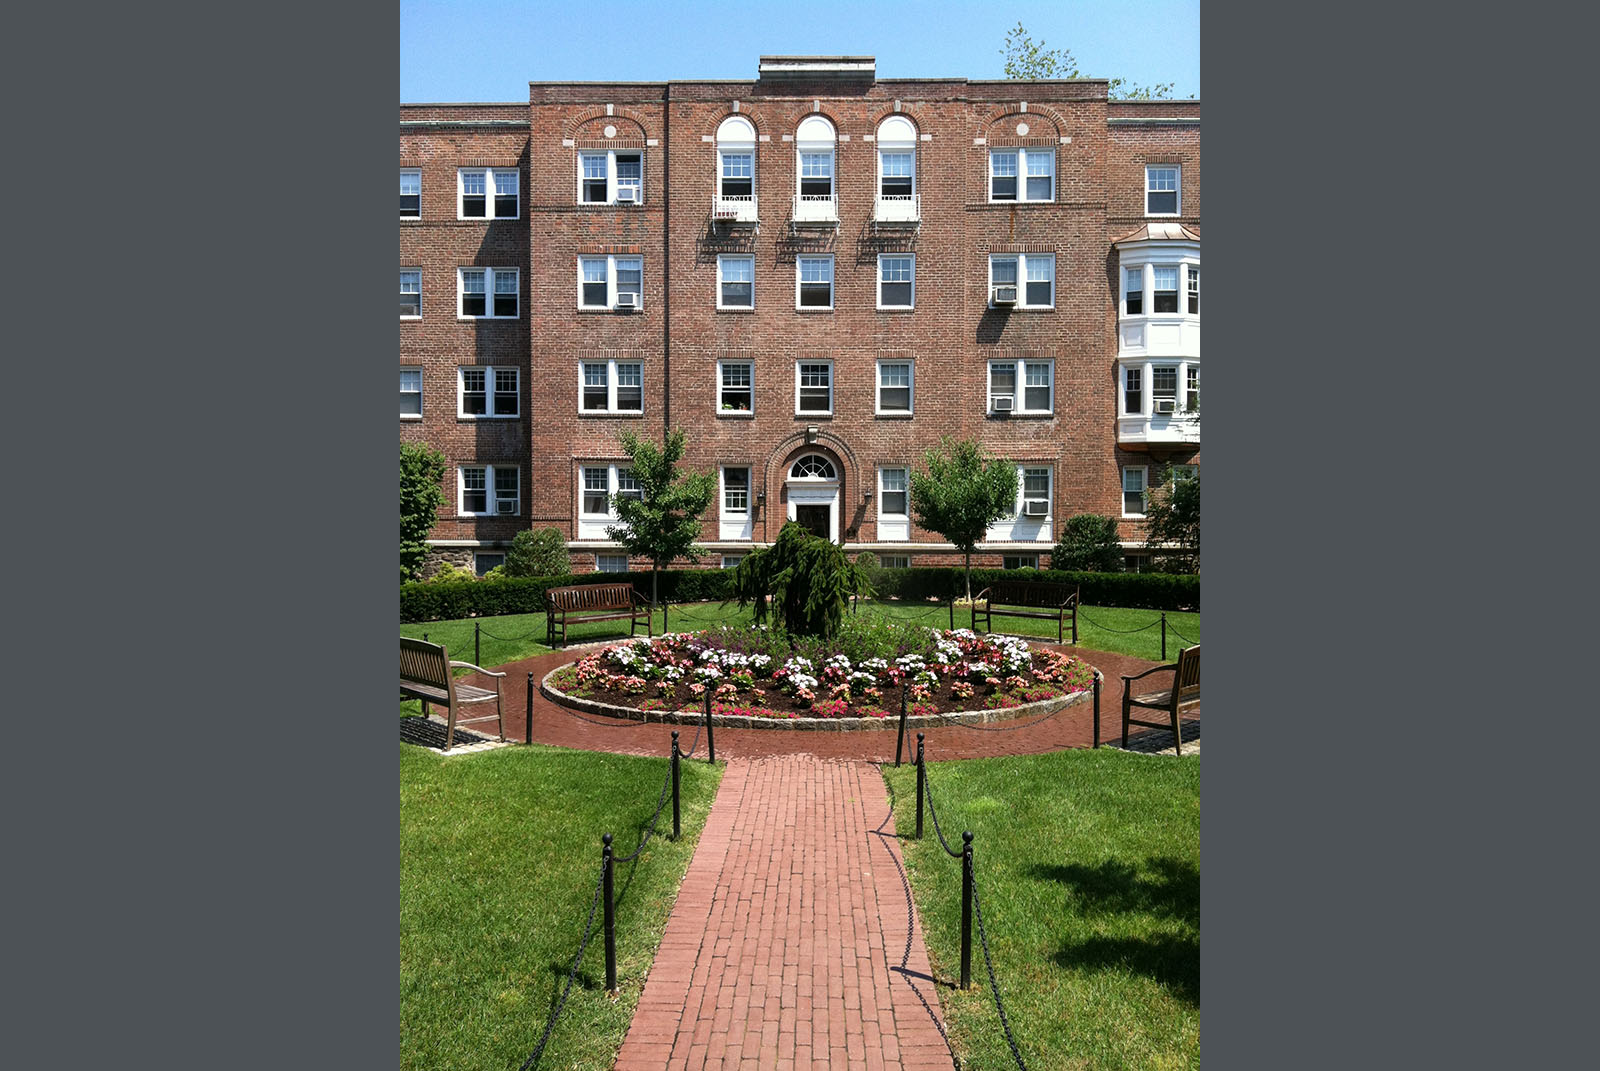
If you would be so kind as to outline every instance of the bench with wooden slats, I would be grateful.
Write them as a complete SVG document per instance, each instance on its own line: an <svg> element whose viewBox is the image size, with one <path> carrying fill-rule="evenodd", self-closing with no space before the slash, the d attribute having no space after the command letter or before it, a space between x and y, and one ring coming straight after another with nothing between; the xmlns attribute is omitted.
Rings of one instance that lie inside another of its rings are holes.
<svg viewBox="0 0 1600 1071"><path fill-rule="evenodd" d="M570 585L547 590L547 643L551 646L565 646L568 623L630 619L630 638L640 622L645 624L648 635L653 637L653 624L649 606L628 583ZM557 632L561 640L557 644Z"/></svg>
<svg viewBox="0 0 1600 1071"><path fill-rule="evenodd" d="M992 616L1046 619L1058 621L1058 643L1063 642L1069 623L1073 644L1079 642L1076 618L1080 589L1057 583L1022 581L1001 581L983 589L975 599L972 608L972 630L978 631L980 618L985 632L992 632Z"/></svg>
<svg viewBox="0 0 1600 1071"><path fill-rule="evenodd" d="M470 663L449 660L446 646L400 637L400 697L421 699L423 716L428 716L430 703L447 706L446 752L453 747L454 726L485 722L491 720L497 721L500 741L504 741L503 711L500 680L507 674L485 670ZM467 668L495 679L494 691L457 681L451 672L452 668ZM491 701L495 702L496 714L471 718L457 718L458 707Z"/></svg>
<svg viewBox="0 0 1600 1071"><path fill-rule="evenodd" d="M1176 752L1181 756L1181 738L1179 728L1179 716L1182 711L1200 702L1200 645L1181 650L1177 663L1152 668L1134 676L1123 675L1122 720L1122 745L1127 748L1129 724L1158 729L1170 729L1174 735ZM1160 671L1174 671L1172 686L1166 690L1136 695L1132 694L1131 682ZM1161 722L1134 719L1129 714L1134 707L1160 711L1168 716Z"/></svg>

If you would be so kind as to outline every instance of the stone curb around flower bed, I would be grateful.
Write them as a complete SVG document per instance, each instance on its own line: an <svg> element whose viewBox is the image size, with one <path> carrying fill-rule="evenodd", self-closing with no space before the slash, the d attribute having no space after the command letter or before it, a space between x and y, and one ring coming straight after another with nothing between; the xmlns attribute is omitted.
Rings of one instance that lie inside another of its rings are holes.
<svg viewBox="0 0 1600 1071"><path fill-rule="evenodd" d="M554 702L587 712L621 720L694 726L704 724L704 711L644 710L605 703L562 692L551 683L551 677L575 663L565 663L546 674L540 683L540 693ZM907 715L908 729L957 723L969 725L1012 720L1055 712L1068 706L1092 699L1092 688L1081 692L1009 707L928 715ZM713 714L711 724L715 727L818 731L849 731L898 727L899 715L892 712L887 717L799 718L772 718L742 715Z"/></svg>

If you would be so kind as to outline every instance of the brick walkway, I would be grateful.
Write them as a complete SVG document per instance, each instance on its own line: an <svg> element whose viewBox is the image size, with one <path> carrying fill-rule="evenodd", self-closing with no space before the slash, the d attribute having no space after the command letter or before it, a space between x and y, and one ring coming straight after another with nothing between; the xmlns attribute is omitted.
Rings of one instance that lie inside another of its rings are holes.
<svg viewBox="0 0 1600 1071"><path fill-rule="evenodd" d="M953 1061L932 1017L943 1018L921 935L895 861L900 857L884 783L874 765L793 754L730 761L615 1066L616 1071L820 1071L849 1068L949 1071ZM788 737L802 734L749 731L743 735Z"/></svg>

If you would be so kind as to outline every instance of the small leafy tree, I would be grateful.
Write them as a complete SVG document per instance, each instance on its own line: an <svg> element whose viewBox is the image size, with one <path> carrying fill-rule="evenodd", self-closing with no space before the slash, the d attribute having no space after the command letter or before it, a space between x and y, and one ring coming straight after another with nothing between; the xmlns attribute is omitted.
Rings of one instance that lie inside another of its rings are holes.
<svg viewBox="0 0 1600 1071"><path fill-rule="evenodd" d="M1200 481L1198 469L1175 477L1170 469L1163 472L1159 486L1151 492L1146 509L1146 544L1150 549L1164 551L1169 563L1198 572L1200 567Z"/></svg>
<svg viewBox="0 0 1600 1071"><path fill-rule="evenodd" d="M548 527L538 530L524 530L517 533L506 553L503 575L510 577L534 577L567 575L570 571L570 556L564 536L557 528Z"/></svg>
<svg viewBox="0 0 1600 1071"><path fill-rule="evenodd" d="M401 442L400 449L399 511L400 515L400 577L402 582L418 579L422 565L428 553L427 537L437 521L437 511L447 500L440 484L447 472L447 461L443 455L425 444Z"/></svg>
<svg viewBox="0 0 1600 1071"><path fill-rule="evenodd" d="M1020 21L1016 27L1006 33L1005 46L1000 51L1005 58L1004 72L1007 79L1050 79L1083 77L1069 49L1046 49L1042 40L1035 42ZM1121 78L1109 79L1108 95L1112 99L1170 99L1174 83L1159 83L1148 86L1131 85Z"/></svg>
<svg viewBox="0 0 1600 1071"><path fill-rule="evenodd" d="M681 428L668 431L661 449L627 431L621 435L621 445L631 462L632 471L641 493L640 498L618 495L612 501L621 523L606 527L607 536L621 543L630 555L649 558L652 563L652 606L657 604L659 572L663 565L681 556L694 563L700 559L692 547L700 532L700 517L714 500L717 479L713 473L678 473L677 464L683 457L687 439Z"/></svg>
<svg viewBox="0 0 1600 1071"><path fill-rule="evenodd" d="M1122 550L1119 540L1117 519L1110 516L1091 514L1078 514L1066 521L1052 556L1052 569L1106 572L1120 571L1122 561Z"/></svg>
<svg viewBox="0 0 1600 1071"><path fill-rule="evenodd" d="M754 602L754 620L759 625L767 621L769 602L777 624L793 636L813 636L830 640L839 630L850 595L868 596L872 593L865 569L847 558L842 548L829 540L812 534L803 525L793 521L785 523L772 547L754 550L737 565L732 580L740 608Z"/></svg>
<svg viewBox="0 0 1600 1071"><path fill-rule="evenodd" d="M1007 459L990 459L974 440L955 441L946 436L938 449L929 450L925 456L928 472L911 474L911 505L918 525L944 536L964 553L966 597L971 601L970 561L973 548L984 537L990 525L1015 511L1017 476L1014 464Z"/></svg>

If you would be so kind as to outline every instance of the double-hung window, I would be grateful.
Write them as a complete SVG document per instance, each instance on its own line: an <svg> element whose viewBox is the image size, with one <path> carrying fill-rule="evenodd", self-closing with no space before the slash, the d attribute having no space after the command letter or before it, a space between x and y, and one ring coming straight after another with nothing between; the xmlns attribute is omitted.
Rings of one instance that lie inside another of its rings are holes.
<svg viewBox="0 0 1600 1071"><path fill-rule="evenodd" d="M879 469L880 489L879 512L880 516L904 521L909 515L908 470L901 467Z"/></svg>
<svg viewBox="0 0 1600 1071"><path fill-rule="evenodd" d="M801 152L800 157L800 193L803 200L831 200L833 196L833 182L834 152L830 150L825 152Z"/></svg>
<svg viewBox="0 0 1600 1071"><path fill-rule="evenodd" d="M989 413L1003 413L1012 412L1037 415L1047 415L1053 412L1053 361L990 361L989 366Z"/></svg>
<svg viewBox="0 0 1600 1071"><path fill-rule="evenodd" d="M400 414L402 419L420 417L422 413L422 369L415 367L401 367L400 371Z"/></svg>
<svg viewBox="0 0 1600 1071"><path fill-rule="evenodd" d="M580 256L578 260L579 276L579 307L587 309L624 309L633 310L642 307L642 258L621 256Z"/></svg>
<svg viewBox="0 0 1600 1071"><path fill-rule="evenodd" d="M1157 313L1178 313L1178 267L1174 265L1154 265L1153 270L1153 291L1152 312Z"/></svg>
<svg viewBox="0 0 1600 1071"><path fill-rule="evenodd" d="M580 411L588 413L642 413L642 363L612 360L581 361Z"/></svg>
<svg viewBox="0 0 1600 1071"><path fill-rule="evenodd" d="M465 366L458 368L458 417L469 419L476 418L516 418L519 414L519 372L517 368Z"/></svg>
<svg viewBox="0 0 1600 1071"><path fill-rule="evenodd" d="M831 309L833 305L833 277L834 259L831 255L820 257L797 257L797 308L812 308Z"/></svg>
<svg viewBox="0 0 1600 1071"><path fill-rule="evenodd" d="M878 308L883 309L914 307L914 254L880 254L878 262Z"/></svg>
<svg viewBox="0 0 1600 1071"><path fill-rule="evenodd" d="M631 469L615 465L583 466L582 477L581 516L591 519L615 519L618 515L614 507L614 499L623 497L642 498L642 492Z"/></svg>
<svg viewBox="0 0 1600 1071"><path fill-rule="evenodd" d="M1199 380L1200 370L1197 364L1188 364L1186 368L1185 403L1184 408L1191 414L1198 413L1200 406L1200 389Z"/></svg>
<svg viewBox="0 0 1600 1071"><path fill-rule="evenodd" d="M516 318L519 312L520 277L518 268L460 268L458 272L458 318ZM491 304L489 294L493 295Z"/></svg>
<svg viewBox="0 0 1600 1071"><path fill-rule="evenodd" d="M400 288L400 318L421 318L421 269L401 269L399 274Z"/></svg>
<svg viewBox="0 0 1600 1071"><path fill-rule="evenodd" d="M718 361L718 412L724 414L736 413L747 414L753 412L753 363L745 361Z"/></svg>
<svg viewBox="0 0 1600 1071"><path fill-rule="evenodd" d="M1016 295L1018 308L1033 309L1048 309L1054 307L1054 280L1055 254L1007 254L990 256L990 294L992 307L997 288L1008 288Z"/></svg>
<svg viewBox="0 0 1600 1071"><path fill-rule="evenodd" d="M718 289L717 308L722 309L753 309L753 288L754 258L750 256L718 255Z"/></svg>
<svg viewBox="0 0 1600 1071"><path fill-rule="evenodd" d="M470 516L516 516L520 511L520 468L516 466L494 465L467 465L459 468L459 514Z"/></svg>
<svg viewBox="0 0 1600 1071"><path fill-rule="evenodd" d="M1024 569L1038 569L1039 555L1034 555L1002 555L1003 563L1002 568L1007 570Z"/></svg>
<svg viewBox="0 0 1600 1071"><path fill-rule="evenodd" d="M832 414L833 402L832 361L808 362L796 362L796 415L828 416Z"/></svg>
<svg viewBox="0 0 1600 1071"><path fill-rule="evenodd" d="M880 150L879 156L880 168L880 196L884 198L904 199L912 196L914 192L914 151L907 150L901 151Z"/></svg>
<svg viewBox="0 0 1600 1071"><path fill-rule="evenodd" d="M518 169L477 168L458 170L458 219L514 219L519 217L520 199L520 177Z"/></svg>
<svg viewBox="0 0 1600 1071"><path fill-rule="evenodd" d="M1123 372L1123 411L1125 415L1143 415L1143 377L1141 368L1133 367L1124 367Z"/></svg>
<svg viewBox="0 0 1600 1071"><path fill-rule="evenodd" d="M1055 155L1053 150L997 149L990 151L990 202L1048 202L1054 200L1054 171Z"/></svg>
<svg viewBox="0 0 1600 1071"><path fill-rule="evenodd" d="M1189 264L1186 268L1187 274L1187 312L1191 315L1198 315L1200 303L1200 271L1198 267Z"/></svg>
<svg viewBox="0 0 1600 1071"><path fill-rule="evenodd" d="M1037 520L1048 517L1052 511L1052 470L1048 467L1021 466L1018 470L1019 493L1016 507L1018 518Z"/></svg>
<svg viewBox="0 0 1600 1071"><path fill-rule="evenodd" d="M1123 504L1123 516L1138 517L1145 515L1146 503L1146 466L1126 467L1122 470Z"/></svg>
<svg viewBox="0 0 1600 1071"><path fill-rule="evenodd" d="M720 156L720 184L719 195L724 198L748 199L754 196L753 179L753 151L721 151Z"/></svg>
<svg viewBox="0 0 1600 1071"><path fill-rule="evenodd" d="M736 520L744 520L750 512L750 469L746 467L723 467L722 472L722 512L725 518Z"/></svg>
<svg viewBox="0 0 1600 1071"><path fill-rule="evenodd" d="M1176 365L1154 365L1151 370L1151 393L1154 411L1159 414L1175 412L1177 404L1178 369Z"/></svg>
<svg viewBox="0 0 1600 1071"><path fill-rule="evenodd" d="M910 361L878 361L877 366L877 415L895 414L912 414L914 365Z"/></svg>
<svg viewBox="0 0 1600 1071"><path fill-rule="evenodd" d="M1142 266L1125 269L1125 315L1132 316L1143 315L1143 292L1144 286Z"/></svg>
<svg viewBox="0 0 1600 1071"><path fill-rule="evenodd" d="M636 204L642 202L642 153L638 151L613 150L579 151L579 204Z"/></svg>
<svg viewBox="0 0 1600 1071"><path fill-rule="evenodd" d="M1147 166L1145 170L1146 180L1146 216L1180 215L1180 168L1176 166Z"/></svg>
<svg viewBox="0 0 1600 1071"><path fill-rule="evenodd" d="M401 218L420 218L421 174L420 169L402 169L399 173L399 194L400 200L399 213Z"/></svg>

